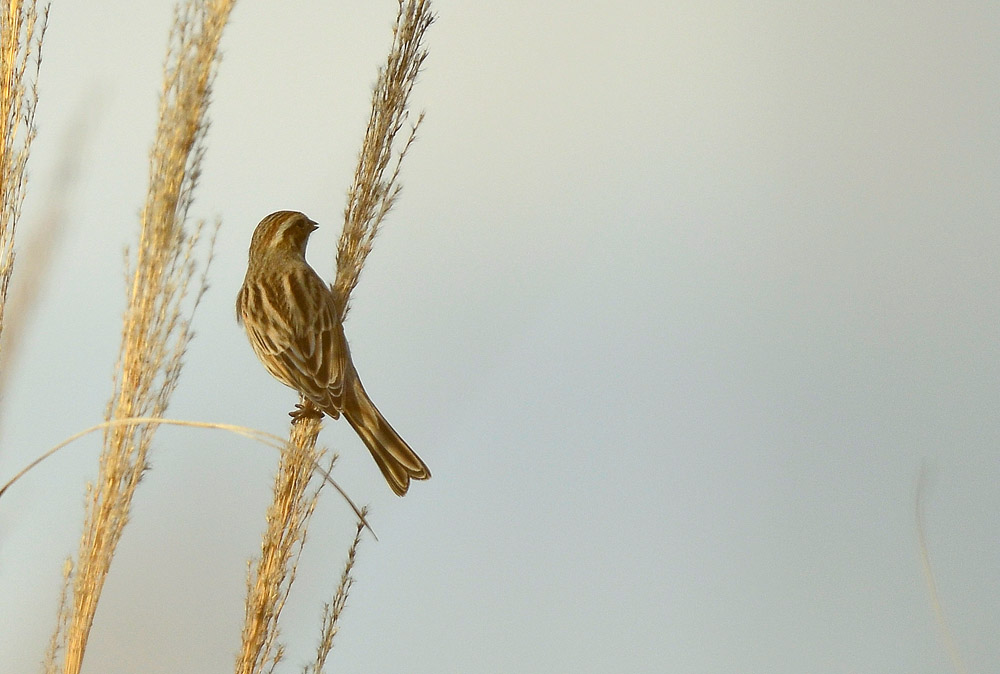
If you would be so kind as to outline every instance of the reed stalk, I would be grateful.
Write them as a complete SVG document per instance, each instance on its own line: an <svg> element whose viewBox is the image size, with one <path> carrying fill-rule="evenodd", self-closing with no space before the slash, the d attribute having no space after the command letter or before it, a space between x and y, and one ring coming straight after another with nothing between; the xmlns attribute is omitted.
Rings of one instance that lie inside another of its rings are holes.
<svg viewBox="0 0 1000 674"><path fill-rule="evenodd" d="M338 245L336 278L332 287L341 317L346 316L349 300L382 222L392 208L401 189L398 180L401 163L416 135L422 114L401 141L399 135L409 117L409 98L427 53L422 40L433 19L429 0L399 0L392 42L385 66L380 67L372 95L370 116L344 214L344 228ZM248 576L248 589L241 647L235 667L236 674L258 674L272 672L285 653L278 641L280 614L291 587L317 493L305 488L318 458L315 447L321 424L316 420L305 418L291 426L289 445L281 460L260 553ZM350 576L360 539L363 516L354 543L350 548L348 566L322 619L320 645L310 671L320 672L332 645L352 581Z"/></svg>
<svg viewBox="0 0 1000 674"><path fill-rule="evenodd" d="M48 15L48 5L39 16L36 0L4 0L0 5L0 114L0 366L4 361L4 331L8 291L15 264L15 236L26 194L27 178L26 168L32 142L37 134L34 120L39 96L37 85L41 61L41 51Z"/></svg>
<svg viewBox="0 0 1000 674"><path fill-rule="evenodd" d="M206 116L218 60L218 46L235 0L187 0L176 9L165 62L157 131L150 154L149 186L140 221L139 243L127 269L128 291L113 395L107 407L106 420L162 416L178 383L186 349L192 336L191 317L207 286L205 276L196 274L196 252L203 225L189 225L188 214L201 171L208 120ZM64 651L63 674L79 674L102 590L118 543L129 517L136 488L148 466L147 457L157 424L110 425L105 432L97 482L88 486L85 524L69 593L45 670L55 672L58 651Z"/></svg>

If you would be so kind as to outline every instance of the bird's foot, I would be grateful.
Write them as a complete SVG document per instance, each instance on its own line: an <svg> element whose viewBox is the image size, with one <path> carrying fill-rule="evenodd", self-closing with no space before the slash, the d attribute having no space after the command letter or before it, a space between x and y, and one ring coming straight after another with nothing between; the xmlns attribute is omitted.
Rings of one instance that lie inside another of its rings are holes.
<svg viewBox="0 0 1000 674"><path fill-rule="evenodd" d="M321 419L325 414L311 402L307 400L295 405L296 409L288 413L295 424L303 419Z"/></svg>

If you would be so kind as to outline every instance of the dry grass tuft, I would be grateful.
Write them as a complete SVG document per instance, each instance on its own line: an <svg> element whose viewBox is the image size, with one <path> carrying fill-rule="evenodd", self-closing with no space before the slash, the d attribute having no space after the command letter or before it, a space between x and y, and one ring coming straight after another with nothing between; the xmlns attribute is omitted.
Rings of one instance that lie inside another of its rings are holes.
<svg viewBox="0 0 1000 674"><path fill-rule="evenodd" d="M139 243L129 269L129 288L113 396L107 409L107 419L162 416L178 383L184 353L191 336L190 317L206 287L205 276L196 277L194 256L202 226L189 230L185 223L199 176L207 126L206 113L218 58L218 44L235 0L187 1L175 14L165 66L157 132L150 156L150 181L142 217ZM146 457L157 425L111 425L105 432L97 484L88 488L87 513L76 567L72 580L72 597L59 621L67 625L64 634L57 640L65 651L62 672L76 674L80 669L100 595L118 542L129 517L132 498L147 465ZM45 664L49 671L55 671L54 659ZM189 309L183 307L188 296L194 296Z"/></svg>
<svg viewBox="0 0 1000 674"><path fill-rule="evenodd" d="M56 629L51 636L43 662L45 674L56 674L57 670L58 655L61 649L64 640L67 627L67 623L70 613L68 609L68 595L73 573L73 563L71 559L67 559L64 564L63 573L63 582L58 605L58 620Z"/></svg>
<svg viewBox="0 0 1000 674"><path fill-rule="evenodd" d="M41 49L48 17L48 6L42 13L40 27L36 1L32 0L26 4L21 0L10 0L3 4L0 19L0 338L3 332L7 296L15 262L14 239L26 191L27 179L26 166L31 144L36 135L34 117L38 99L37 80L41 62ZM30 84L25 81L32 61L35 69Z"/></svg>
<svg viewBox="0 0 1000 674"><path fill-rule="evenodd" d="M424 114L419 114L404 143L398 144L397 136L409 116L409 97L428 52L423 45L424 35L434 20L430 0L399 0L397 18L393 29L394 38L385 66L380 69L373 91L371 114L348 197L343 231L338 246L336 279L332 286L343 320L349 308L349 297L358 282L362 268L383 220L393 206L402 186L397 181L401 164L415 137Z"/></svg>
<svg viewBox="0 0 1000 674"><path fill-rule="evenodd" d="M346 315L350 298L381 223L394 204L400 190L397 180L402 160L415 137L421 115L402 144L396 139L409 115L409 97L427 53L423 46L424 34L434 20L429 0L399 0L393 41L385 66L380 68L373 92L371 113L345 211L345 226L338 246L337 273L333 289L342 319ZM237 658L236 674L255 674L272 671L284 653L277 640L279 617L290 587L317 494L305 489L318 457L315 447L321 424L305 418L292 426L288 450L284 452L275 485L274 500L268 512L268 525L262 541L262 553L250 575L241 650ZM311 671L319 673L332 645L352 581L350 575L364 522L363 515L335 598L324 612L321 640Z"/></svg>
<svg viewBox="0 0 1000 674"><path fill-rule="evenodd" d="M337 588L330 603L324 604L320 640L318 646L315 660L304 670L304 674L321 674L327 658L333 646L334 639L339 630L340 619L346 604L349 593L354 581L352 573L362 533L365 527L363 522L368 510L364 508L356 528L356 533L348 552L348 557Z"/></svg>
<svg viewBox="0 0 1000 674"><path fill-rule="evenodd" d="M283 451L273 490L274 498L267 512L267 529L263 537L260 557L248 574L244 624L240 651L237 657L235 672L240 673L271 672L283 656L283 648L277 641L279 633L278 621L295 577L298 559L305 543L308 524L315 507L320 489L308 490L315 466L323 453L315 447L321 424L318 419L309 418L293 424L287 449Z"/></svg>

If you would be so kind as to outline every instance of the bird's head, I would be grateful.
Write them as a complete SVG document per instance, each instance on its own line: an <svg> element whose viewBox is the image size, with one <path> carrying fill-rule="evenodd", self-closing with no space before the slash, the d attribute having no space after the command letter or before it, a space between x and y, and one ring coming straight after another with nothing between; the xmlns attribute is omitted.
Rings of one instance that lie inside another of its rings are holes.
<svg viewBox="0 0 1000 674"><path fill-rule="evenodd" d="M252 237L249 254L251 260L267 258L277 255L294 255L304 259L306 247L310 234L318 228L316 223L299 211L277 211L265 217L257 226Z"/></svg>

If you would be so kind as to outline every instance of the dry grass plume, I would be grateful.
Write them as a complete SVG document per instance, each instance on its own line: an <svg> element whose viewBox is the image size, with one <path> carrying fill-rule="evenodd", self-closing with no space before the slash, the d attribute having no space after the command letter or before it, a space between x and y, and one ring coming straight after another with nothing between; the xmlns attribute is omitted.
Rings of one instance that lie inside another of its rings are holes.
<svg viewBox="0 0 1000 674"><path fill-rule="evenodd" d="M248 573L244 623L240 650L237 656L235 671L239 673L272 672L283 656L283 647L278 641L280 615L295 577L298 559L304 545L309 521L316 505L319 489L310 490L309 485L321 453L315 446L321 424L318 419L309 418L293 424L287 448L283 451L273 490L273 500L266 514L268 525L261 544L261 555Z"/></svg>
<svg viewBox="0 0 1000 674"><path fill-rule="evenodd" d="M409 116L409 97L427 53L423 45L424 34L434 20L429 0L399 0L392 45L385 66L380 68L373 91L370 117L349 195L343 232L338 245L336 280L332 286L342 319L346 314L351 293L355 287L380 225L394 204L401 188L397 180L402 160L415 137L419 117L402 142L396 139ZM315 448L321 423L307 418L291 427L289 449L284 453L275 482L274 499L269 511L260 556L250 571L241 649L237 658L236 674L256 674L273 671L284 652L278 641L279 617L295 574L295 570L317 494L306 487L319 456ZM351 574L363 524L359 524L358 534L350 550L348 564L332 602L325 608L319 648L309 671L320 672L332 644L351 584Z"/></svg>
<svg viewBox="0 0 1000 674"><path fill-rule="evenodd" d="M0 359L3 355L3 333L8 292L15 261L14 239L26 192L27 179L26 167L31 145L36 135L34 120L38 99L37 81L41 62L41 50L48 14L48 7L39 15L35 0L26 3L21 0L9 0L0 6L0 132Z"/></svg>
<svg viewBox="0 0 1000 674"><path fill-rule="evenodd" d="M109 420L133 417L162 417L180 376L183 355L191 337L190 316L206 287L204 276L195 276L195 250L201 228L187 226L187 215L199 176L207 124L206 114L218 58L218 45L235 0L188 1L176 10L166 59L157 130L151 152L149 187L141 218L139 242L128 268L128 290L114 390L106 415ZM105 433L97 483L88 488L87 512L69 599L64 605L46 667L47 672L56 672L58 653L63 652L62 672L77 674L81 668L98 601L119 540L129 517L133 495L147 466L147 457L156 424L111 425Z"/></svg>
<svg viewBox="0 0 1000 674"><path fill-rule="evenodd" d="M424 36L434 19L429 0L400 1L393 31L394 39L385 66L379 69L377 81L373 89L370 117L344 213L344 228L338 245L336 279L332 286L343 319L348 311L350 294L357 285L363 266L384 218L392 208L401 189L398 179L400 167L407 151L414 140L423 115L419 115L401 144L396 139L409 117L409 98L427 53L423 43Z"/></svg>
<svg viewBox="0 0 1000 674"><path fill-rule="evenodd" d="M330 602L324 605L321 623L321 632L315 659L305 670L305 674L321 674L328 656L332 649L335 636L339 631L340 619L345 608L350 589L353 585L354 579L352 574L362 533L365 527L363 520L367 512L363 508L361 519L356 527L355 536L349 549L347 559L339 582L335 592Z"/></svg>

